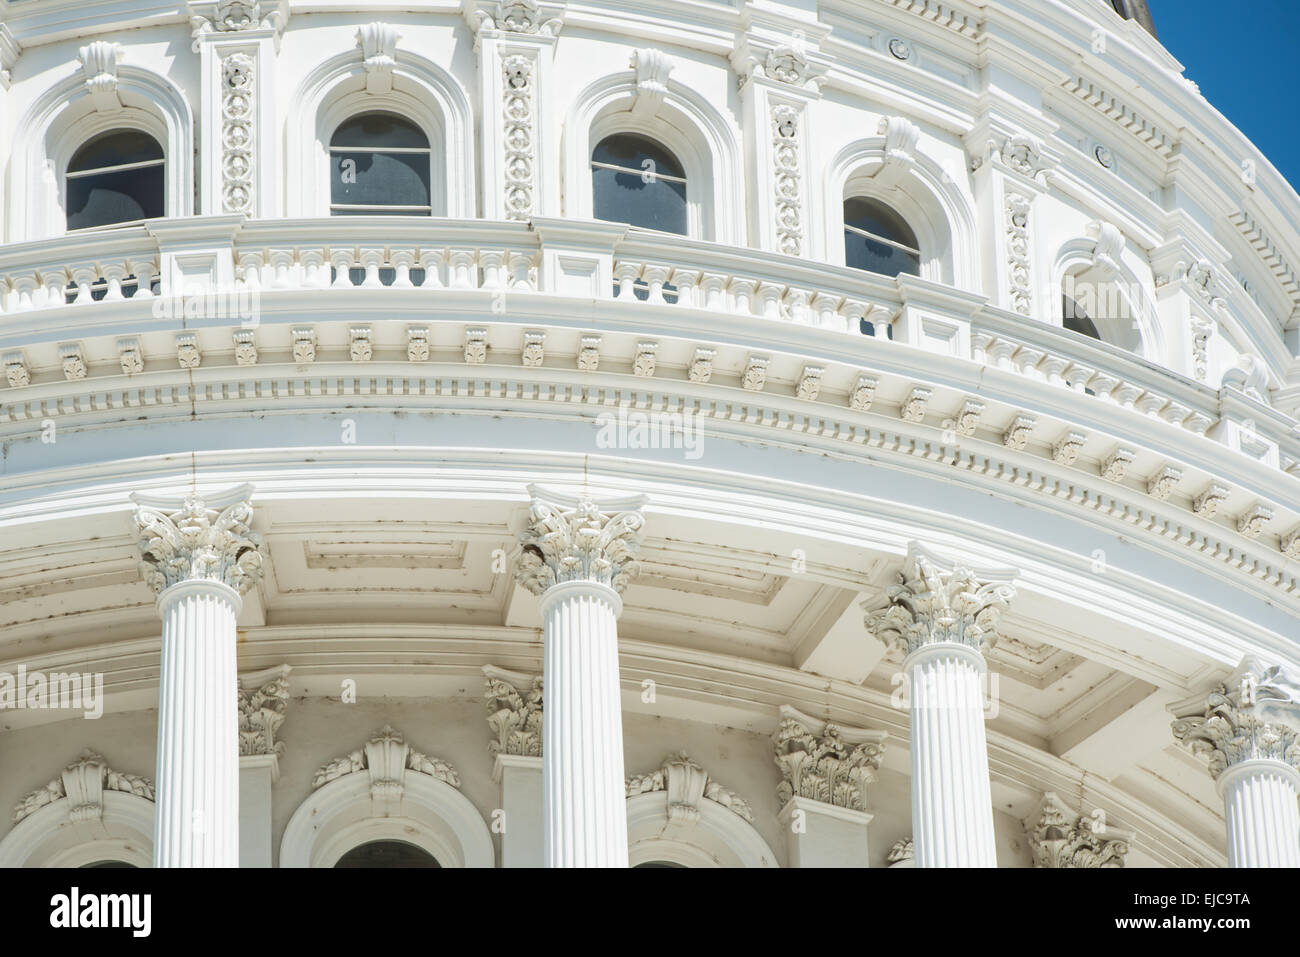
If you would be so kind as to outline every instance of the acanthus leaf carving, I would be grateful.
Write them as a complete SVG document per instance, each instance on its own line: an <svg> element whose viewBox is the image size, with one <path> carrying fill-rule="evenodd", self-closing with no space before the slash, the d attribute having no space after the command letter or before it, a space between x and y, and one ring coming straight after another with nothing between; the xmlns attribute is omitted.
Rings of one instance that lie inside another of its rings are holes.
<svg viewBox="0 0 1300 957"><path fill-rule="evenodd" d="M1012 581L1017 573L1010 570L977 571L960 563L943 563L912 542L896 585L889 586L884 604L867 612L866 627L889 648L909 654L926 645L942 642L960 644L981 651L987 650L996 640L996 629L1001 616L1016 593Z"/></svg>
<svg viewBox="0 0 1300 957"><path fill-rule="evenodd" d="M785 704L781 709L781 721L773 737L776 763L781 770L783 778L777 789L778 800L783 805L797 797L859 811L865 810L863 795L865 786L875 780L885 749L886 733L846 727L812 718Z"/></svg>
<svg viewBox="0 0 1300 957"><path fill-rule="evenodd" d="M701 799L709 800L721 805L749 822L753 822L753 812L749 805L734 792L712 779L704 769L683 751L668 756L660 768L645 774L629 777L625 783L627 797L631 798L639 794L666 791L669 822L679 824L692 825L697 823L700 815L699 804Z"/></svg>
<svg viewBox="0 0 1300 957"><path fill-rule="evenodd" d="M644 497L605 508L589 498L570 500L529 485L531 500L528 525L520 535L516 572L519 585L539 596L554 584L571 581L590 581L603 584L621 593L635 573L644 519L642 512Z"/></svg>
<svg viewBox="0 0 1300 957"><path fill-rule="evenodd" d="M93 102L96 110L101 112L119 109L122 105L118 95L118 84L117 67L123 52L121 44L112 41L97 40L79 48L79 62L85 75L85 87Z"/></svg>
<svg viewBox="0 0 1300 957"><path fill-rule="evenodd" d="M1246 656L1233 674L1208 692L1171 705L1173 735L1195 753L1209 756L1209 772L1217 779L1227 768L1248 760L1274 760L1300 770L1300 674L1285 665L1268 666L1255 656Z"/></svg>
<svg viewBox="0 0 1300 957"><path fill-rule="evenodd" d="M285 717L289 693L288 674L290 669L287 664L272 669L239 676L238 700L239 722L239 752L241 756L264 755L281 755L285 748L284 743L275 741L275 736Z"/></svg>
<svg viewBox="0 0 1300 957"><path fill-rule="evenodd" d="M425 755L410 748L399 731L386 724L377 735L360 748L330 762L318 769L313 777L312 789L317 789L346 775L364 770L369 773L372 797L391 799L400 798L403 792L406 773L410 771L430 776L456 788L460 787L460 775L448 762Z"/></svg>
<svg viewBox="0 0 1300 957"><path fill-rule="evenodd" d="M29 794L16 804L12 820L16 824L42 807L67 798L69 819L74 823L103 817L103 791L117 791L132 794L152 802L154 798L154 785L144 777L113 771L102 756L92 750L82 750L78 758L64 769L57 778Z"/></svg>
<svg viewBox="0 0 1300 957"><path fill-rule="evenodd" d="M496 755L515 755L529 757L540 757L542 753L542 736L544 709L543 676L513 672L489 665L483 667L486 685L484 697L488 723L495 737L489 744L489 753Z"/></svg>
<svg viewBox="0 0 1300 957"><path fill-rule="evenodd" d="M218 581L243 594L261 577L263 561L261 536L251 530L253 511L249 498L251 486L244 485L221 496L210 506L197 494L187 495L178 503L141 496L132 496L137 506L134 517L139 533L138 546L142 556L140 567L146 581L158 593L182 581L195 580Z"/></svg>
<svg viewBox="0 0 1300 957"><path fill-rule="evenodd" d="M1047 792L1036 814L1025 823L1036 868L1122 868L1132 839L1132 834L1111 829L1105 822L1105 814L1099 811L1090 816L1074 814L1054 792Z"/></svg>

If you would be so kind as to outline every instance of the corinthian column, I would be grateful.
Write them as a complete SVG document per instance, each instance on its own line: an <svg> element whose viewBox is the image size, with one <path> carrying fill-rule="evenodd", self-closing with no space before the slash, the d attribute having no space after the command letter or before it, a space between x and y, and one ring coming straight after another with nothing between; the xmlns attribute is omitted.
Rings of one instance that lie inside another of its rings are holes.
<svg viewBox="0 0 1300 957"><path fill-rule="evenodd" d="M867 614L867 625L883 643L904 653L903 667L910 704L912 812L916 867L996 867L996 859L985 731L982 686L986 668L983 652L992 644L999 615L1014 595L1013 571L979 572L942 562L912 543L899 582L888 590L886 605Z"/></svg>
<svg viewBox="0 0 1300 957"><path fill-rule="evenodd" d="M547 701L542 743L544 858L547 867L627 867L628 859L620 692L616 622L622 608L621 593L634 572L644 498L598 504L588 499L569 499L529 486L532 498L528 526L521 536L516 572L520 584L540 597L544 629L544 678Z"/></svg>
<svg viewBox="0 0 1300 957"><path fill-rule="evenodd" d="M1247 656L1232 676L1209 692L1170 706L1173 734L1197 753L1209 755L1209 767L1224 801L1229 865L1233 867L1300 867L1300 813L1297 809L1297 795L1300 790L1300 745L1296 738L1300 725L1300 675L1279 666L1266 667L1257 659Z"/></svg>
<svg viewBox="0 0 1300 957"><path fill-rule="evenodd" d="M261 576L261 539L249 529L251 486L245 485L205 500L192 494L180 501L134 495L143 575L158 595L157 606L163 622L159 702L154 863L159 867L238 867L239 757L236 663L236 620L244 592Z"/></svg>

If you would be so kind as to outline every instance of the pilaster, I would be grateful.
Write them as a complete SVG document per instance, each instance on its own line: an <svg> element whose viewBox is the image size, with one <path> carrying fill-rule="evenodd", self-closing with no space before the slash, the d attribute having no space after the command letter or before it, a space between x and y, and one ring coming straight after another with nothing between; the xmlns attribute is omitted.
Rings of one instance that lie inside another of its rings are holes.
<svg viewBox="0 0 1300 957"><path fill-rule="evenodd" d="M556 40L562 25L563 4L538 3L533 0L503 0L494 4L467 0L462 10L475 34L474 48L478 57L483 208L484 218L526 221L535 215L556 216L560 215L560 189L557 144L552 142L553 131L559 128L553 75Z"/></svg>
<svg viewBox="0 0 1300 957"><path fill-rule="evenodd" d="M790 865L797 867L868 867L868 825L872 817L865 806L865 786L874 781L883 757L887 733L844 727L808 716L785 704L781 709L781 721L773 737L775 760L784 777L776 792L783 809L778 814L785 829Z"/></svg>
<svg viewBox="0 0 1300 957"><path fill-rule="evenodd" d="M510 671L489 665L483 667L486 685L484 697L488 724L494 735L488 750L494 755L493 778L500 788L499 807L504 816L499 829L493 828L500 836L500 861L503 868L542 867L544 862L544 840L542 764L543 681L541 676Z"/></svg>
<svg viewBox="0 0 1300 957"><path fill-rule="evenodd" d="M291 669L288 665L240 674L238 678L239 746L239 867L272 867L272 790L279 777L279 756L284 752L285 744L274 739L285 717L289 694L288 675Z"/></svg>
<svg viewBox="0 0 1300 957"><path fill-rule="evenodd" d="M187 0L195 52L199 55L202 89L197 142L220 146L199 151L199 214L241 213L255 219L277 216L281 209L280 184L281 162L280 139L275 126L275 61L281 35L289 17L288 0Z"/></svg>

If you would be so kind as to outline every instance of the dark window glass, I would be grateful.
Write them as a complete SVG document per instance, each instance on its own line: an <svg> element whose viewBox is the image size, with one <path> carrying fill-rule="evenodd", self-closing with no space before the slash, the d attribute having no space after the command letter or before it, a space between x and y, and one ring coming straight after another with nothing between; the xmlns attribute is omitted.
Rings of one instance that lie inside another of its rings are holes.
<svg viewBox="0 0 1300 957"><path fill-rule="evenodd" d="M1086 313L1069 295L1063 295L1063 325L1065 329L1081 334L1100 341L1102 338L1094 323Z"/></svg>
<svg viewBox="0 0 1300 957"><path fill-rule="evenodd" d="M915 234L903 219L894 211L878 201L861 198L851 198L844 203L845 243L845 261L848 266L889 276L903 274L920 275L920 252Z"/></svg>
<svg viewBox="0 0 1300 957"><path fill-rule="evenodd" d="M136 865L121 861L115 860L105 860L82 865L82 868L91 869L115 868L124 869L136 869Z"/></svg>
<svg viewBox="0 0 1300 957"><path fill-rule="evenodd" d="M97 136L81 147L69 163L65 180L67 228L72 230L137 221L164 216L164 156L161 146L150 135L137 131L114 131Z"/></svg>
<svg viewBox="0 0 1300 957"><path fill-rule="evenodd" d="M649 861L633 866L636 868L684 868L687 866L678 863L665 861Z"/></svg>
<svg viewBox="0 0 1300 957"><path fill-rule="evenodd" d="M331 182L331 215L431 215L430 145L423 132L413 124L399 116L387 113L367 113L349 119L336 130L330 144Z"/></svg>
<svg viewBox="0 0 1300 957"><path fill-rule="evenodd" d="M342 856L336 864L334 868L441 868L440 863L431 855L421 848L403 841L381 840L360 845L352 849Z"/></svg>
<svg viewBox="0 0 1300 957"><path fill-rule="evenodd" d="M651 139L634 134L617 134L601 141L592 153L593 211L597 219L685 235L687 231L686 182L681 164L671 153Z"/></svg>

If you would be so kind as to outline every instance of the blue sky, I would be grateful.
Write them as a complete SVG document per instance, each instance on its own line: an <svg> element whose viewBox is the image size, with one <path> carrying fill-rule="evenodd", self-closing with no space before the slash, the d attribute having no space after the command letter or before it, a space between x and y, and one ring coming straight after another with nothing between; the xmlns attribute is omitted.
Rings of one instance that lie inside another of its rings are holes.
<svg viewBox="0 0 1300 957"><path fill-rule="evenodd" d="M1197 83L1203 95L1253 142L1299 192L1300 189L1300 82L1297 78L1297 48L1300 44L1300 0L1148 0L1160 41L1185 67L1185 76Z"/></svg>

